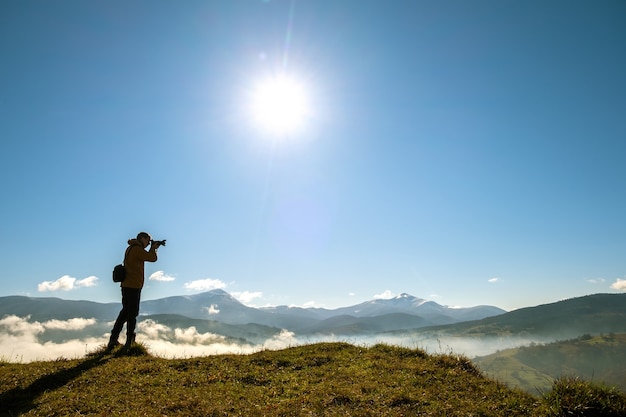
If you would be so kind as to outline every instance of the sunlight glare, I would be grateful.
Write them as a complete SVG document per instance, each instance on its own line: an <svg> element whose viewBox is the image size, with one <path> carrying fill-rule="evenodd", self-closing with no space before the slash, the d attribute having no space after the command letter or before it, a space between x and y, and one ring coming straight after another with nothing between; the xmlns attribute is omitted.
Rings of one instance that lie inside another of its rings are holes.
<svg viewBox="0 0 626 417"><path fill-rule="evenodd" d="M285 75L281 75L264 81L258 84L254 90L252 95L251 112L254 123L268 133L277 134L293 133L302 129L309 114L309 107L306 90L301 83Z"/></svg>

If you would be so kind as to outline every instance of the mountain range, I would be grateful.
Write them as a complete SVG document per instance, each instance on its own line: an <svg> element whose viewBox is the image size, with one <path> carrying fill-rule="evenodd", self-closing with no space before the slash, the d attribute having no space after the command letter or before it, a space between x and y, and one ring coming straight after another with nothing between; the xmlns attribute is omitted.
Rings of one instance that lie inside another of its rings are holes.
<svg viewBox="0 0 626 417"><path fill-rule="evenodd" d="M206 292L187 296L175 296L141 302L141 317L162 316L179 316L194 320L209 320L232 326L254 324L287 330L300 334L332 334L376 333L393 330L412 329L429 326L451 324L471 320L476 320L502 314L507 311L493 306L479 306L468 308L452 308L406 294L402 294L392 299L376 299L352 306L335 309L289 307L285 306L258 308L245 306L225 291L218 289ZM31 320L41 321L52 320L67 320L78 317L109 321L115 319L120 309L120 303L99 303L88 301L63 300L58 298L40 298L20 296L0 297L0 317L11 315L22 317L29 316Z"/></svg>
<svg viewBox="0 0 626 417"><path fill-rule="evenodd" d="M574 338L585 334L626 333L626 294L596 294L507 312L495 306L479 306L467 308L451 308L404 293L392 299L376 299L352 306L334 309L289 307L285 306L258 308L245 306L223 290L212 291L186 296L176 296L142 302L140 321L150 321L175 329L188 329L192 327L199 332L218 335L233 343L256 343L279 335L285 330L298 337L321 338L328 336L351 337L363 336L384 339L402 338L418 341L427 339L438 340L445 338L484 340L554 341ZM75 318L93 318L98 322L80 335L101 336L110 330L110 322L116 318L121 303L105 303L19 296L0 297L0 319L9 316L28 317L29 321L69 320ZM62 331L49 329L43 335L49 340L63 340L67 338Z"/></svg>
<svg viewBox="0 0 626 417"><path fill-rule="evenodd" d="M626 294L595 294L532 307L521 308L502 315L487 317L480 320L461 322L445 326L436 326L420 329L421 333L426 332L440 336L470 337L475 338L502 337L512 337L525 338L530 336L546 340L563 340L575 338L585 334L596 335L604 333L626 333Z"/></svg>

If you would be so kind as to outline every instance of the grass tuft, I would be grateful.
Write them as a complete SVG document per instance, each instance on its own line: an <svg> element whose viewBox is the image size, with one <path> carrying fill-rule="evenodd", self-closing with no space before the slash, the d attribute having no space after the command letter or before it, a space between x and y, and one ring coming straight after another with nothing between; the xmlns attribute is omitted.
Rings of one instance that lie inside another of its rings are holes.
<svg viewBox="0 0 626 417"><path fill-rule="evenodd" d="M552 391L545 395L545 400L549 407L550 411L553 416L563 416L582 417L586 416L609 417L621 417L626 416L626 396L616 389L599 384L595 384L588 382L576 377L561 377L554 381Z"/></svg>

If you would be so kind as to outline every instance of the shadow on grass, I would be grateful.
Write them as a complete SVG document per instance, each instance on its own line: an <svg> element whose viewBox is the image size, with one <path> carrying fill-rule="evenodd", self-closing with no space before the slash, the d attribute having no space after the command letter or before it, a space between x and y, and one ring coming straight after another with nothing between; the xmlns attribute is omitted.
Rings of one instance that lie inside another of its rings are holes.
<svg viewBox="0 0 626 417"><path fill-rule="evenodd" d="M14 388L0 395L0 416L16 416L35 408L35 402L44 392L55 390L64 386L85 372L96 367L103 365L113 357L104 348L88 355L87 359L80 362L75 366L42 376L26 387L22 388Z"/></svg>

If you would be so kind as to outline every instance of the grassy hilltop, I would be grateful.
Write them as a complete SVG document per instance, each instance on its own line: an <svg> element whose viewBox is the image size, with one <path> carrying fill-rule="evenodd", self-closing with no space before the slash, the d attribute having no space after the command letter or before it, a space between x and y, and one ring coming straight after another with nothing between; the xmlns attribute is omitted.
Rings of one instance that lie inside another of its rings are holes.
<svg viewBox="0 0 626 417"><path fill-rule="evenodd" d="M618 391L570 379L560 379L544 397L535 397L520 390L515 390L482 375L466 357L449 354L430 355L421 350L380 345L360 347L344 343L321 343L274 351L264 351L249 355L229 355L182 359L166 359L150 356L143 345L136 345L127 353L117 350L107 355L103 349L81 359L20 364L0 362L0 416L325 416L584 416L626 416L626 397Z"/></svg>

